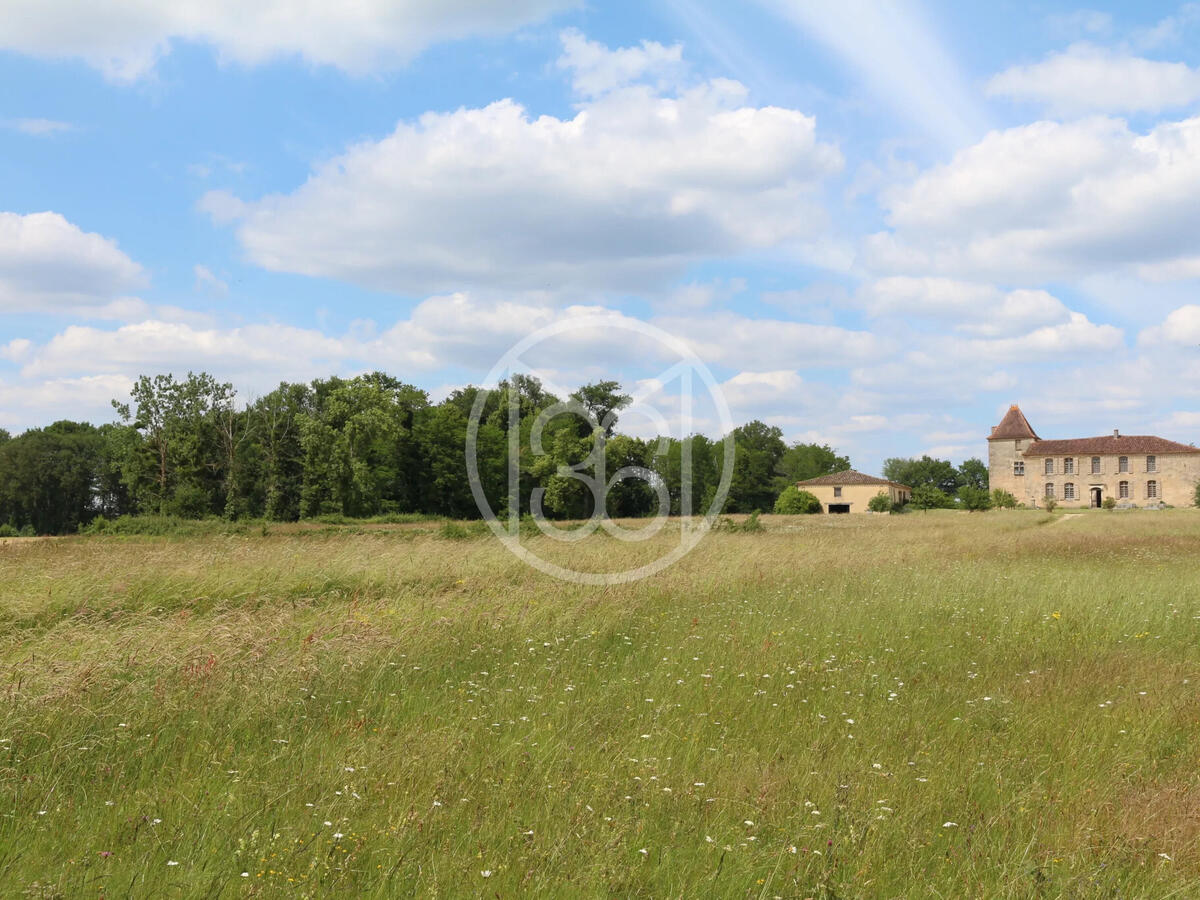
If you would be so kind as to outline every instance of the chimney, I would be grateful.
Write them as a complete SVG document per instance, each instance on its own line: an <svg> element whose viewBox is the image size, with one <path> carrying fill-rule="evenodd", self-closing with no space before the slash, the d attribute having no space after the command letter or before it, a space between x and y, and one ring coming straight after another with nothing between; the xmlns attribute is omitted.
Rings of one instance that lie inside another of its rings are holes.
<svg viewBox="0 0 1200 900"><path fill-rule="evenodd" d="M1113 433L1113 437L1116 438L1120 436L1119 434L1119 430L1114 428Z"/></svg>

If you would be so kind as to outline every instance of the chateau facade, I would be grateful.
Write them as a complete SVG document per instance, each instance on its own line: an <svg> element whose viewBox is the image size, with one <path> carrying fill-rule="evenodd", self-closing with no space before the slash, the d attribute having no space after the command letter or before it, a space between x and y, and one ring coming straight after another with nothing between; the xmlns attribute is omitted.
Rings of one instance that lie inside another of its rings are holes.
<svg viewBox="0 0 1200 900"><path fill-rule="evenodd" d="M988 437L990 488L1009 491L1022 504L1041 507L1048 496L1064 507L1098 507L1111 496L1120 507L1191 506L1200 476L1200 448L1149 435L1121 435L1116 429L1111 436L1057 440L1041 440L1018 407L1014 404Z"/></svg>

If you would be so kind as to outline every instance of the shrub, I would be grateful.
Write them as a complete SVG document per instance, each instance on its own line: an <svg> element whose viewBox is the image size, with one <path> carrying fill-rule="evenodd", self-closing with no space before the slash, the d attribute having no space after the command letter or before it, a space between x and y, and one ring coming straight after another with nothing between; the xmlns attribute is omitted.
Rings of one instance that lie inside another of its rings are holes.
<svg viewBox="0 0 1200 900"><path fill-rule="evenodd" d="M868 503L868 509L873 512L882 513L892 512L893 504L888 493L881 491L871 498Z"/></svg>
<svg viewBox="0 0 1200 900"><path fill-rule="evenodd" d="M986 511L992 507L992 498L986 489L976 487L968 485L964 485L957 490L957 497L962 507L971 512L978 511Z"/></svg>
<svg viewBox="0 0 1200 900"><path fill-rule="evenodd" d="M713 530L722 532L737 533L761 533L767 530L759 519L759 513L756 509L746 519L739 523L727 517L718 518L713 526Z"/></svg>
<svg viewBox="0 0 1200 900"><path fill-rule="evenodd" d="M1116 499L1108 495L1102 502L1102 507L1106 510L1112 510L1116 507L1117 503Z"/></svg>
<svg viewBox="0 0 1200 900"><path fill-rule="evenodd" d="M997 488L992 491L992 506L996 508L1007 509L1012 509L1017 507L1017 500L1013 494L1000 488Z"/></svg>
<svg viewBox="0 0 1200 900"><path fill-rule="evenodd" d="M1052 496L1048 496L1043 499L1043 506L1046 511L1053 513L1056 508L1057 508L1058 504L1057 500Z"/></svg>
<svg viewBox="0 0 1200 900"><path fill-rule="evenodd" d="M781 493L775 503L774 508L775 514L787 515L820 513L822 509L819 499L811 493L800 489L793 485L789 485Z"/></svg>
<svg viewBox="0 0 1200 900"><path fill-rule="evenodd" d="M1194 491L1193 502L1195 507L1200 507L1200 482L1198 482L1195 487Z"/></svg>
<svg viewBox="0 0 1200 900"><path fill-rule="evenodd" d="M939 508L949 508L952 504L952 500L947 494L935 486L927 484L920 484L913 489L910 504L915 508L925 510Z"/></svg>
<svg viewBox="0 0 1200 900"><path fill-rule="evenodd" d="M13 525L5 523L6 524L0 524L0 538L16 537L20 534Z"/></svg>

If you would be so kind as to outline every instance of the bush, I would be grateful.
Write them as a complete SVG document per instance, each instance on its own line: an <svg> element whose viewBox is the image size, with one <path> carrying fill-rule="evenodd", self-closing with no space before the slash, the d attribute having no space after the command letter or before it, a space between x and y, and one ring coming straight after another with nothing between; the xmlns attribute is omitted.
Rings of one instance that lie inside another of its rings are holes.
<svg viewBox="0 0 1200 900"><path fill-rule="evenodd" d="M774 513L782 515L813 514L822 513L822 505L818 498L810 492L802 490L793 485L789 485L780 494L774 505Z"/></svg>
<svg viewBox="0 0 1200 900"><path fill-rule="evenodd" d="M727 517L721 517L713 524L713 530L732 533L761 533L767 530L759 519L759 513L756 509L746 519L739 523Z"/></svg>
<svg viewBox="0 0 1200 900"><path fill-rule="evenodd" d="M16 537L20 534L13 525L5 523L6 524L0 524L0 538Z"/></svg>
<svg viewBox="0 0 1200 900"><path fill-rule="evenodd" d="M914 488L911 496L910 505L917 509L924 509L949 508L953 502L947 494L935 486L927 484L921 484Z"/></svg>
<svg viewBox="0 0 1200 900"><path fill-rule="evenodd" d="M1194 491L1193 502L1195 507L1200 507L1200 482L1198 482L1195 487Z"/></svg>
<svg viewBox="0 0 1200 900"><path fill-rule="evenodd" d="M873 512L882 513L892 512L893 504L888 493L881 491L871 498L868 503L868 509Z"/></svg>
<svg viewBox="0 0 1200 900"><path fill-rule="evenodd" d="M1017 508L1017 500L1013 494L1000 488L997 488L992 491L992 505L994 508L1009 509Z"/></svg>
<svg viewBox="0 0 1200 900"><path fill-rule="evenodd" d="M1114 497L1109 496L1104 498L1102 502L1102 507L1106 510L1112 510L1116 507L1117 503Z"/></svg>
<svg viewBox="0 0 1200 900"><path fill-rule="evenodd" d="M1046 511L1052 513L1057 508L1058 504L1057 500L1052 496L1048 496L1043 499L1043 506Z"/></svg>
<svg viewBox="0 0 1200 900"><path fill-rule="evenodd" d="M957 498L962 507L970 512L979 511L986 511L992 507L992 498L986 489L976 487L968 485L964 485L957 490Z"/></svg>

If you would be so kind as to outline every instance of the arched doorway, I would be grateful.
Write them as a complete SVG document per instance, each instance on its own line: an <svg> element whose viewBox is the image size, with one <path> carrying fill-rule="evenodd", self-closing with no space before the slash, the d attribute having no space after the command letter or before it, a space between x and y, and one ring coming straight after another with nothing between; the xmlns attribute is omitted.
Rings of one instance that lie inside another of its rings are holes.
<svg viewBox="0 0 1200 900"><path fill-rule="evenodd" d="M1092 487L1090 491L1091 495L1091 508L1101 508L1103 499L1102 490L1100 487Z"/></svg>

